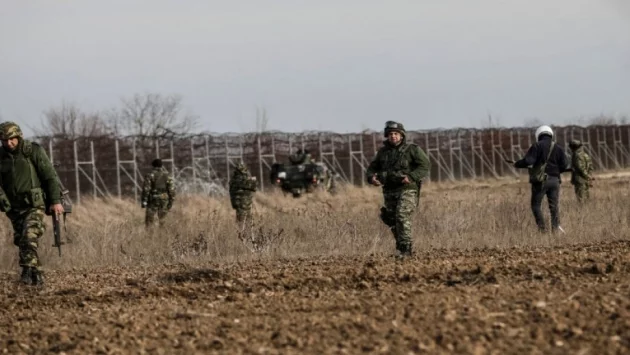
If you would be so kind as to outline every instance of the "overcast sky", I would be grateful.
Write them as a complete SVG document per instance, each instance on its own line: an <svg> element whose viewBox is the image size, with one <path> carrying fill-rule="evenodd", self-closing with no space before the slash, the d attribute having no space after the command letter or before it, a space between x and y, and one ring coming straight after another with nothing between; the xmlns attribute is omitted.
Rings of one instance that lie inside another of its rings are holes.
<svg viewBox="0 0 630 355"><path fill-rule="evenodd" d="M42 111L65 100L91 111L116 106L121 98L142 92L182 95L186 107L201 118L201 129L217 132L241 132L254 130L256 106L268 109L270 129L290 131L313 130L355 132L368 128L380 130L386 120L399 120L411 129L484 126L489 112L504 126L517 126L534 117L549 123L562 123L597 114L618 115L630 114L630 2L626 0L406 0L252 0L248 1L174 0L0 0L0 117L35 127L42 119Z"/></svg>

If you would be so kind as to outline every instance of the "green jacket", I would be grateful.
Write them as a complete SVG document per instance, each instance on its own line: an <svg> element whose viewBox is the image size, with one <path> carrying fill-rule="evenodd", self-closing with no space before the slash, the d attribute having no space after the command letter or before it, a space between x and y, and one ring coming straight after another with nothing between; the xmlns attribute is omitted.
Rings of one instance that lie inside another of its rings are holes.
<svg viewBox="0 0 630 355"><path fill-rule="evenodd" d="M52 204L57 204L61 202L61 194L55 171L45 151L39 144L22 139L14 151L10 151L0 146L0 184L13 208L17 209L38 207L45 207L45 200Z"/></svg>
<svg viewBox="0 0 630 355"><path fill-rule="evenodd" d="M421 181L429 174L430 166L428 157L424 151L417 145L410 143L403 142L397 146L393 146L386 140L368 167L366 173L366 178L370 184L374 173L383 185L383 190L387 191L409 189L419 189ZM411 180L411 184L402 184L403 175L407 176Z"/></svg>
<svg viewBox="0 0 630 355"><path fill-rule="evenodd" d="M571 183L575 185L576 184L586 184L591 179L591 175L593 170L592 162L590 156L586 152L582 146L573 152L571 161L572 171Z"/></svg>
<svg viewBox="0 0 630 355"><path fill-rule="evenodd" d="M230 195L239 194L243 193L250 194L257 190L257 182L251 179L251 175L247 172L236 169L233 173L230 180L229 185L229 191Z"/></svg>
<svg viewBox="0 0 630 355"><path fill-rule="evenodd" d="M153 168L153 170L144 177L141 200L145 203L150 203L155 199L164 200L168 199L168 202L172 204L174 202L176 194L174 181L166 169L162 167L158 168Z"/></svg>

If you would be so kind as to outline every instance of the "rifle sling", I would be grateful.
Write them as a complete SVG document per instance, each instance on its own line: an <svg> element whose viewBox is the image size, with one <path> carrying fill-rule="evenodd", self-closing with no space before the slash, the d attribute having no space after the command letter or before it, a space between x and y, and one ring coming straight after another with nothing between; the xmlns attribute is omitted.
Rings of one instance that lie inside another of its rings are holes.
<svg viewBox="0 0 630 355"><path fill-rule="evenodd" d="M541 167L543 170L545 169L549 159L552 153L553 149L555 146L555 142L551 141L550 148L550 149L546 158L544 162Z"/></svg>

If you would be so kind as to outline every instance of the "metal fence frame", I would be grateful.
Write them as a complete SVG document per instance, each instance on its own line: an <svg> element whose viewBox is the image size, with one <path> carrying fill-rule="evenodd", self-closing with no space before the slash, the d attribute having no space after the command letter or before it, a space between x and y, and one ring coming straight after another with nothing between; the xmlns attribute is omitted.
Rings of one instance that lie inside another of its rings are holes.
<svg viewBox="0 0 630 355"><path fill-rule="evenodd" d="M234 163L243 161L261 183L260 190L264 191L271 186L267 178L272 164L276 162L285 162L295 149L308 148L313 156L333 169L341 180L360 186L365 185L364 172L381 144L383 137L381 132L365 131L360 133L340 134L329 132L312 132L294 133L272 132L241 134L205 134L167 139L154 139L147 137L83 137L72 140L49 137L38 137L34 140L48 148L49 157L60 164L58 171L64 183L74 194L75 200L80 204L81 196L89 194L95 197L132 197L137 200L143 176L150 168L150 160L160 157L176 179L195 186L187 186L186 191L193 193L225 191ZM532 128L493 128L489 129L460 129L407 132L407 140L419 145L428 154L431 164L431 173L427 181L454 181L466 179L481 179L524 174L504 162L504 158L519 159L533 142ZM612 126L576 126L554 127L556 141L565 148L571 139L580 139L593 159L595 170L617 170L630 166L630 125Z"/></svg>

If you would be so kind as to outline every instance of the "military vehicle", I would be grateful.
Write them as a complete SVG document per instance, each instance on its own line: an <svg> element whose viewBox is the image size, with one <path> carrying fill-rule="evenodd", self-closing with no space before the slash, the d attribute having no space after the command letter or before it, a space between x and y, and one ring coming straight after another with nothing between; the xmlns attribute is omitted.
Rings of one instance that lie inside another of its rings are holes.
<svg viewBox="0 0 630 355"><path fill-rule="evenodd" d="M329 173L324 165L312 162L310 158L310 154L306 151L300 150L296 154L289 156L290 164L274 163L271 167L270 179L272 184L279 187L286 194L290 193L294 198L298 198L304 193L311 193L318 188L326 189L326 180Z"/></svg>

